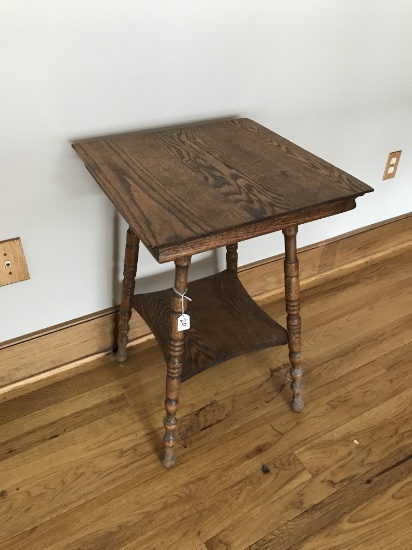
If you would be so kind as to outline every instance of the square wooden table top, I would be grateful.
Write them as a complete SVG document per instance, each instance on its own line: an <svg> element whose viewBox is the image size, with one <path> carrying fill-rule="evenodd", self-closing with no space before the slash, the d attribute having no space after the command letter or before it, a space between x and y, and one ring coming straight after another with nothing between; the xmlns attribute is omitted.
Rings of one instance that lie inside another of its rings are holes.
<svg viewBox="0 0 412 550"><path fill-rule="evenodd" d="M159 262L169 261L178 256L193 254L274 231L293 223L302 223L354 208L356 197L374 190L366 184L246 117L208 122L158 130L133 132L79 141L72 145L92 175L140 239Z"/></svg>

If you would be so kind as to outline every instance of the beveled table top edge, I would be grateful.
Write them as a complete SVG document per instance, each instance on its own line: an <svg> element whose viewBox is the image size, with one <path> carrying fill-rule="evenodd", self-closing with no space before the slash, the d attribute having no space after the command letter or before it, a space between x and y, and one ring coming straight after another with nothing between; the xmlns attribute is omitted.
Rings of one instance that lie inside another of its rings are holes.
<svg viewBox="0 0 412 550"><path fill-rule="evenodd" d="M364 194L363 192L352 197L346 198L320 205L275 217L271 219L258 222L254 222L225 231L209 235L205 237L190 239L176 243L171 243L157 247L150 247L142 239L142 242L158 263L164 263L172 261L176 258L184 256L191 256L203 252L209 251L220 247L240 242L275 232L283 229L291 225L299 225L348 211L353 210L356 206L356 198Z"/></svg>

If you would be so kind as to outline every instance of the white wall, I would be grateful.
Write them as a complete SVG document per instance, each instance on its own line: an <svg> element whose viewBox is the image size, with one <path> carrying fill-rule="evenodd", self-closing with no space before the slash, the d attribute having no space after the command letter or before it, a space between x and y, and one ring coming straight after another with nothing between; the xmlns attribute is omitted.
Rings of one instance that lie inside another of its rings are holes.
<svg viewBox="0 0 412 550"><path fill-rule="evenodd" d="M357 210L300 227L299 244L304 245L410 211L412 200L412 56L412 3L408 0L379 1L375 0L292 0L288 2L272 0L72 0L66 2L55 0L1 0L0 5L0 141L0 240L21 236L31 277L28 281L0 288L0 342L106 308L119 301L120 263L126 227L69 146L70 139L231 114L247 115L377 188L375 193L359 199ZM278 233L241 244L240 262L244 264L282 251L282 241ZM145 290L156 283L171 284L170 264L160 267L144 250L139 267ZM388 152L404 149L396 180L380 181ZM192 278L212 271L222 264L222 254L206 253L192 268ZM168 276L148 278L166 271Z"/></svg>

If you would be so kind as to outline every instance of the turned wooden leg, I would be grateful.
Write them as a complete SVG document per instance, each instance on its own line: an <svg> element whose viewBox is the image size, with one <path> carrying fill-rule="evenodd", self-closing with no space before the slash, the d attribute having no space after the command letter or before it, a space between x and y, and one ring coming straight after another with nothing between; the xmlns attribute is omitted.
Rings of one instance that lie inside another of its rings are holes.
<svg viewBox="0 0 412 550"><path fill-rule="evenodd" d="M297 412L302 412L304 405L301 393L302 388L301 351L301 328L300 307L299 266L297 255L296 238L298 230L298 226L292 226L283 230L285 241L285 259L284 263L286 307L287 313L287 323L289 354L289 358L291 365L290 375L292 380L291 387L293 394L292 409Z"/></svg>
<svg viewBox="0 0 412 550"><path fill-rule="evenodd" d="M169 319L169 340L168 347L169 355L167 365L166 392L166 398L165 402L166 414L164 424L165 428L164 441L165 448L164 452L163 463L164 467L169 468L173 466L175 462L175 454L174 449L176 437L177 420L176 415L179 402L179 396L183 363L183 359L185 331L178 331L178 318L182 313L182 298L174 291L171 300L171 309ZM184 294L187 289L188 271L191 261L191 257L184 257L175 260L175 283L174 287L180 294ZM185 312L186 310L187 300L183 300L183 306Z"/></svg>
<svg viewBox="0 0 412 550"><path fill-rule="evenodd" d="M127 357L127 353L126 348L128 340L128 333L130 329L129 323L131 315L131 305L130 300L133 295L134 291L138 257L139 247L139 239L129 226L127 233L124 266L121 305L120 309L118 327L118 349L116 355L116 359L120 362L124 362Z"/></svg>
<svg viewBox="0 0 412 550"><path fill-rule="evenodd" d="M235 244L227 245L226 250L226 262L227 270L229 270L237 272L238 266L238 245L236 242Z"/></svg>

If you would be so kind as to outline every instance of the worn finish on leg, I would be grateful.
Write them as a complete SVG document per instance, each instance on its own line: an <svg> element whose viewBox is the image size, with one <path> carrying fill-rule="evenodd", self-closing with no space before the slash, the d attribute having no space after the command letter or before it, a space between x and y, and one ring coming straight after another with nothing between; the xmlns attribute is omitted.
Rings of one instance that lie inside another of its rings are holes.
<svg viewBox="0 0 412 550"><path fill-rule="evenodd" d="M285 240L285 259L284 263L285 279L285 292L286 300L289 358L291 365L290 375L292 380L291 387L293 394L292 409L297 412L302 412L304 405L301 393L302 389L301 350L301 329L300 306L299 265L297 255L296 236L299 228L295 225L284 229L283 232Z"/></svg>
<svg viewBox="0 0 412 550"><path fill-rule="evenodd" d="M139 247L139 239L129 226L127 233L124 266L121 305L119 314L118 331L118 349L116 355L116 359L120 362L124 362L127 357L127 353L126 348L128 340L128 333L130 329L129 323L131 315L131 304L130 300L133 295L134 291L138 257Z"/></svg>
<svg viewBox="0 0 412 550"><path fill-rule="evenodd" d="M163 461L163 465L167 468L173 467L175 461L175 454L174 449L176 437L177 420L176 415L179 402L179 396L183 363L183 358L185 331L178 332L178 318L182 313L182 300L180 296L173 292L171 300L171 308L169 320L169 355L167 363L166 394L165 407L166 409L164 443L165 447ZM191 257L184 257L175 260L175 289L182 294L187 290L188 271L191 260ZM184 304L184 310L186 312L187 300L183 300Z"/></svg>
<svg viewBox="0 0 412 550"><path fill-rule="evenodd" d="M227 245L226 250L226 262L227 270L229 270L237 272L238 266L238 245L236 242L235 244Z"/></svg>

